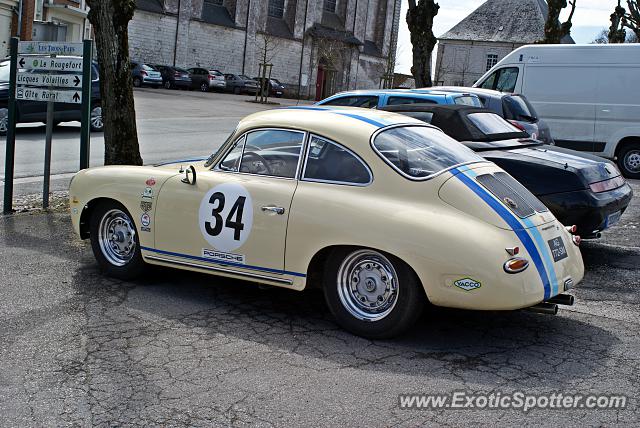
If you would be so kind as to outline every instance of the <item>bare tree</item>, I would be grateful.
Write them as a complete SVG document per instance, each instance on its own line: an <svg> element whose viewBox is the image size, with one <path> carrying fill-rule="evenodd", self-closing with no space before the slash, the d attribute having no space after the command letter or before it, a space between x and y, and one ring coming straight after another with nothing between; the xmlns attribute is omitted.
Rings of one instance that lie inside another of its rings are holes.
<svg viewBox="0 0 640 428"><path fill-rule="evenodd" d="M622 23L622 19L625 13L624 8L620 6L620 1L618 1L618 4L614 11L610 16L611 25L608 32L606 34L606 39L608 43L624 43L626 36L626 31Z"/></svg>
<svg viewBox="0 0 640 428"><path fill-rule="evenodd" d="M598 33L597 37L590 43L594 44L598 44L621 43L638 43L638 40L635 34L631 32L625 32L625 38L623 42L616 41L612 41L609 37L610 29L602 29L600 33Z"/></svg>
<svg viewBox="0 0 640 428"><path fill-rule="evenodd" d="M273 66L272 61L277 52L279 51L281 43L281 39L266 33L259 33L255 40L256 48L259 57L261 61L259 65L260 89L256 94L255 101L258 101L258 95L260 98L259 103L264 103L268 102L269 91L271 72Z"/></svg>
<svg viewBox="0 0 640 428"><path fill-rule="evenodd" d="M623 7L621 5L621 0L618 0L618 5L611 17L612 23L612 27L614 22L614 14L617 23L618 22L621 29L625 27L632 31L635 35L636 40L640 40L640 4L638 0L627 0L628 11Z"/></svg>
<svg viewBox="0 0 640 428"><path fill-rule="evenodd" d="M451 83L455 86L469 86L475 81L467 82L470 75L473 77L470 55L470 50L465 50L464 58L460 61L458 61L458 56L454 54L454 62L446 61L448 62L442 61L439 69L437 70L436 75L435 82L443 81L444 77L449 76L454 76L456 80Z"/></svg>
<svg viewBox="0 0 640 428"><path fill-rule="evenodd" d="M130 64L128 40L128 23L133 17L135 9L135 0L86 0L90 8L88 17L94 29L100 75L101 106L103 111L105 148L105 165L121 164L142 165L142 159L140 155L136 123Z"/></svg>
<svg viewBox="0 0 640 428"><path fill-rule="evenodd" d="M413 47L413 63L411 71L415 81L416 87L428 87L432 86L431 72L432 53L438 39L433 34L433 25L434 19L438 12L440 6L433 0L409 0L409 6L406 17L407 22Z"/></svg>
<svg viewBox="0 0 640 428"><path fill-rule="evenodd" d="M551 44L559 44L563 38L569 35L572 27L572 20L575 10L577 0L570 1L564 0L548 0L548 16L545 24L544 37L545 38L538 43ZM561 23L559 19L561 11L570 5L572 7L567 21Z"/></svg>

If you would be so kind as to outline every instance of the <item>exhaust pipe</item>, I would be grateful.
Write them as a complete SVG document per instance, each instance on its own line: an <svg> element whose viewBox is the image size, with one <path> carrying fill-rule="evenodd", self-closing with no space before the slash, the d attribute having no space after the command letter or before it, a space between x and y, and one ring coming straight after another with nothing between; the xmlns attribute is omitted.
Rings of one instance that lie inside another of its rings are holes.
<svg viewBox="0 0 640 428"><path fill-rule="evenodd" d="M547 300L546 303L548 303L560 305L572 306L574 303L574 296L569 294L560 294L558 295L553 297Z"/></svg>
<svg viewBox="0 0 640 428"><path fill-rule="evenodd" d="M552 315L556 315L558 311L558 307L557 304L543 302L533 306L526 308L528 311Z"/></svg>

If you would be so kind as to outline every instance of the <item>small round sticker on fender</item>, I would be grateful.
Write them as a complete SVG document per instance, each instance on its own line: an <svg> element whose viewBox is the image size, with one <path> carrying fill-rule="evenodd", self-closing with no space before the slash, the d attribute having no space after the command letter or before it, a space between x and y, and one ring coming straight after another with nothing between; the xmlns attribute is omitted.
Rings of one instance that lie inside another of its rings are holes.
<svg viewBox="0 0 640 428"><path fill-rule="evenodd" d="M223 251L232 251L242 246L251 233L253 218L253 206L250 194L243 186L233 183L224 183L209 190L202 199L199 210L199 227L204 238L215 249Z"/></svg>

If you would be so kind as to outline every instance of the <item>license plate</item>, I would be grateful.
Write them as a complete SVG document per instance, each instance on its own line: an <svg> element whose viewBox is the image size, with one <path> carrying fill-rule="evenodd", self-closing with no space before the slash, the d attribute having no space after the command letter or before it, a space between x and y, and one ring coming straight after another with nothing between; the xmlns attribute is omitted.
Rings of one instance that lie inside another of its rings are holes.
<svg viewBox="0 0 640 428"><path fill-rule="evenodd" d="M555 263L563 259L568 257L568 255L565 247L561 237L557 237L547 241L552 254Z"/></svg>
<svg viewBox="0 0 640 428"><path fill-rule="evenodd" d="M621 211L619 211L608 215L607 219L605 223L605 228L611 227L612 226L616 224L620 219L621 215Z"/></svg>

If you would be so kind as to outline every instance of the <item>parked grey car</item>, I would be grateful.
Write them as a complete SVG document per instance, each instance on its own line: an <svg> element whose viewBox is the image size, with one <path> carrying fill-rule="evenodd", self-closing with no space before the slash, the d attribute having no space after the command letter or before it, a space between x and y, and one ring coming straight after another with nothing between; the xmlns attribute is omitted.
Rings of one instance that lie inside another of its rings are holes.
<svg viewBox="0 0 640 428"><path fill-rule="evenodd" d="M198 89L203 92L207 92L213 89L225 90L226 86L225 77L220 71L214 69L210 70L205 68L197 67L188 68L192 81L192 87Z"/></svg>
<svg viewBox="0 0 640 428"><path fill-rule="evenodd" d="M258 82L245 75L228 73L225 76L227 90L237 94L245 93L250 94L255 94L258 90Z"/></svg>
<svg viewBox="0 0 640 428"><path fill-rule="evenodd" d="M163 85L163 80L160 72L158 71L150 65L137 61L131 61L131 67L133 82L133 87L141 87L146 85L151 86L157 88Z"/></svg>
<svg viewBox="0 0 640 428"><path fill-rule="evenodd" d="M536 111L528 101L524 95L499 92L498 91L478 88L437 86L431 89L448 92L465 92L477 95L483 103L484 107L498 114L509 121L518 128L526 132L535 139L542 141L547 144L554 144L549 127L542 119L538 118Z"/></svg>

